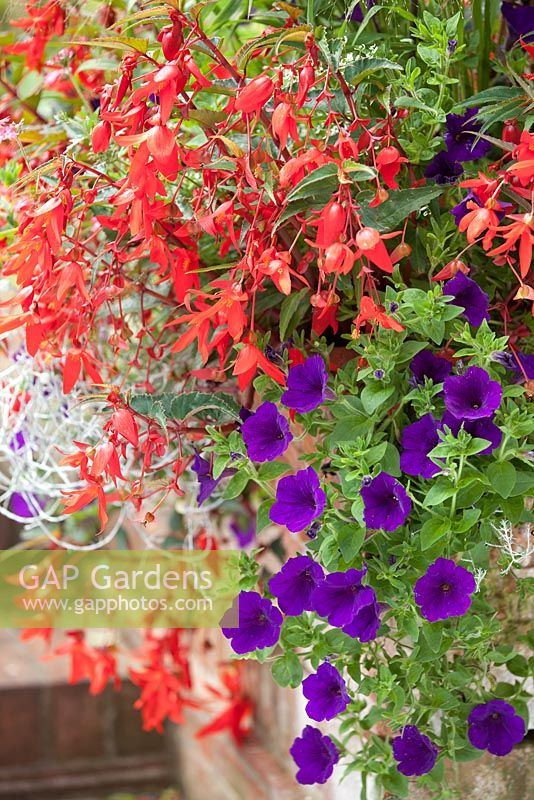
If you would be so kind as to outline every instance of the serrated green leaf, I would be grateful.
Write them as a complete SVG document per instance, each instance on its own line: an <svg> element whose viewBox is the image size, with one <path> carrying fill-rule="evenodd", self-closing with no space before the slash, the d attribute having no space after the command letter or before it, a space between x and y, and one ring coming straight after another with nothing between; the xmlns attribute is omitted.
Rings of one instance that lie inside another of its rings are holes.
<svg viewBox="0 0 534 800"><path fill-rule="evenodd" d="M371 227L381 232L396 230L409 215L422 209L444 192L444 186L425 186L418 188L402 190L391 192L388 200L377 206L372 208L368 206L361 209L360 214L363 225Z"/></svg>
<svg viewBox="0 0 534 800"><path fill-rule="evenodd" d="M133 410L150 418L157 419L163 414L167 419L178 420L182 421L191 417L197 417L201 419L209 419L219 422L226 420L239 419L239 406L230 395L223 393L185 392L179 394L167 393L159 395L131 395L129 402Z"/></svg>
<svg viewBox="0 0 534 800"><path fill-rule="evenodd" d="M280 340L284 341L288 333L291 333L302 318L302 313L298 312L304 312L309 304L303 302L309 294L309 288L304 288L299 291L288 295L282 302L280 310L279 328Z"/></svg>

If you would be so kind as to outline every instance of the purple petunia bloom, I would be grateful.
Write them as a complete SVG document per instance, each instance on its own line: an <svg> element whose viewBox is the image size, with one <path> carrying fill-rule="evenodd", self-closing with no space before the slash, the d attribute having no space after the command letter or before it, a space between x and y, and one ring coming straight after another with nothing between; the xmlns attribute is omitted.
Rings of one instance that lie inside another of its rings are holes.
<svg viewBox="0 0 534 800"><path fill-rule="evenodd" d="M450 413L458 419L474 419L491 417L500 405L502 394L502 389L499 383L491 380L487 372L482 368L474 366L468 368L463 375L447 377L444 383L445 406Z"/></svg>
<svg viewBox="0 0 534 800"><path fill-rule="evenodd" d="M264 599L257 592L249 591L242 591L238 597L239 619L239 628L222 628L223 635L229 639L233 650L238 654L244 654L255 650L273 646L278 640L283 619L281 612L272 603L269 599Z"/></svg>
<svg viewBox="0 0 534 800"><path fill-rule="evenodd" d="M394 738L392 742L393 753L395 760L399 762L397 766L398 771L407 777L420 776L429 772L433 769L439 752L438 748L426 735L422 734L416 726L409 725L404 727L401 735Z"/></svg>
<svg viewBox="0 0 534 800"><path fill-rule="evenodd" d="M247 454L251 460L260 462L273 461L285 452L293 438L286 418L279 413L275 404L270 402L263 402L253 414L244 421L241 427L241 431L247 450Z"/></svg>
<svg viewBox="0 0 534 800"><path fill-rule="evenodd" d="M362 606L371 603L369 592L374 591L369 587L364 587L361 582L367 571L365 566L363 570L350 569L345 572L335 572L328 575L313 592L311 599L314 610L321 616L326 618L331 625L338 627L349 624Z"/></svg>
<svg viewBox="0 0 534 800"><path fill-rule="evenodd" d="M455 437L463 425L466 432L475 438L487 439L490 443L488 447L481 451L478 455L488 455L500 445L502 438L502 432L490 418L468 419L459 420L452 416L449 412L445 412L441 423L449 427Z"/></svg>
<svg viewBox="0 0 534 800"><path fill-rule="evenodd" d="M291 532L298 532L310 525L312 521L322 514L326 503L326 495L320 486L319 477L311 466L292 475L280 479L277 486L276 495L276 500L270 510L270 520L278 524L285 525Z"/></svg>
<svg viewBox="0 0 534 800"><path fill-rule="evenodd" d="M235 474L236 470L232 469L225 469L219 477L214 479L212 475L212 468L210 462L202 458L196 451L191 468L197 475L197 479L199 483L199 491L197 497L198 504L201 505L213 492L218 485L224 478L229 477Z"/></svg>
<svg viewBox="0 0 534 800"><path fill-rule="evenodd" d="M404 428L402 436L402 443L403 451L400 457L400 466L402 471L408 475L419 476L427 479L436 475L441 469L427 456L440 442L438 434L439 424L431 414L426 414L418 421Z"/></svg>
<svg viewBox="0 0 534 800"><path fill-rule="evenodd" d="M309 725L304 728L301 736L295 739L290 749L290 753L298 768L296 779L302 785L317 784L324 784L332 774L334 766L339 761L339 753L330 736L323 736L318 729Z"/></svg>
<svg viewBox="0 0 534 800"><path fill-rule="evenodd" d="M281 397L281 402L286 406L300 413L304 413L314 410L327 399L332 399L335 395L327 388L328 374L323 360L320 355L313 355L302 364L296 365L289 370L287 380L287 389Z"/></svg>
<svg viewBox="0 0 534 800"><path fill-rule="evenodd" d="M316 673L307 677L302 684L303 696L309 700L306 706L306 712L309 717L316 721L331 720L345 709L351 700L346 688L346 683L336 668L327 662L319 666Z"/></svg>
<svg viewBox="0 0 534 800"><path fill-rule="evenodd" d="M381 472L366 485L362 485L360 491L364 504L364 520L366 527L374 529L382 529L386 531L394 531L405 522L411 511L411 501L404 488L394 477L385 472Z"/></svg>
<svg viewBox="0 0 534 800"><path fill-rule="evenodd" d="M230 523L230 528L237 540L239 548L245 548L254 541L256 530L256 520L252 519L247 527L243 528L236 522Z"/></svg>
<svg viewBox="0 0 534 800"><path fill-rule="evenodd" d="M534 379L534 355L528 354L516 350L512 353L497 351L492 354L492 359L506 368L515 372L516 376L517 382L521 382Z"/></svg>
<svg viewBox="0 0 534 800"><path fill-rule="evenodd" d="M521 742L527 732L524 720L516 712L513 706L501 699L494 699L489 702L477 705L470 713L468 719L469 726L468 731L468 737L472 746L481 750L486 750L493 755L504 756L511 752L515 744Z"/></svg>
<svg viewBox="0 0 534 800"><path fill-rule="evenodd" d="M374 590L370 587L364 587L360 599L361 605L351 622L341 628L344 633L354 638L358 638L363 643L370 641L375 639L381 623L379 607Z"/></svg>
<svg viewBox="0 0 534 800"><path fill-rule="evenodd" d="M501 5L501 11L503 16L506 21L510 35L513 41L523 38L526 42L530 42L534 35L534 8L526 5L522 6L509 2L503 2Z"/></svg>
<svg viewBox="0 0 534 800"><path fill-rule="evenodd" d="M420 606L422 616L430 622L434 622L456 616L462 616L469 608L472 601L470 596L476 589L475 580L471 572L451 560L439 557L434 563L429 566L425 575L418 579L414 587L415 602Z"/></svg>
<svg viewBox="0 0 534 800"><path fill-rule="evenodd" d="M358 3L353 10L350 16L350 20L354 22L362 22L364 17L363 16L363 12L360 5ZM366 0L367 9L370 9L374 4L375 0Z"/></svg>
<svg viewBox="0 0 534 800"><path fill-rule="evenodd" d="M491 144L481 139L477 140L477 133L481 130L481 125L475 121L478 110L477 108L470 108L463 115L449 114L446 118L446 132L444 137L448 156L451 160L459 162L471 161L484 157L491 149Z"/></svg>
<svg viewBox="0 0 534 800"><path fill-rule="evenodd" d="M322 567L309 556L296 556L288 560L277 574L272 577L269 582L270 592L275 596L282 611L287 615L297 616L306 611L310 611L314 609L311 598L314 590L324 579L324 573Z"/></svg>
<svg viewBox="0 0 534 800"><path fill-rule="evenodd" d="M489 308L489 299L487 294L480 288L476 282L459 271L455 276L444 284L443 291L443 295L451 295L454 299L448 302L464 309L463 315L471 325L478 326L485 320L489 319L488 306Z"/></svg>
<svg viewBox="0 0 534 800"><path fill-rule="evenodd" d="M427 167L424 174L426 178L434 180L438 184L450 184L455 183L460 176L464 171L462 165L457 161L450 158L446 151L439 151L430 162Z"/></svg>
<svg viewBox="0 0 534 800"><path fill-rule="evenodd" d="M435 383L442 383L452 370L452 365L447 359L437 356L429 350L424 349L415 355L410 364L410 368L416 384L424 384L425 377L430 379Z"/></svg>

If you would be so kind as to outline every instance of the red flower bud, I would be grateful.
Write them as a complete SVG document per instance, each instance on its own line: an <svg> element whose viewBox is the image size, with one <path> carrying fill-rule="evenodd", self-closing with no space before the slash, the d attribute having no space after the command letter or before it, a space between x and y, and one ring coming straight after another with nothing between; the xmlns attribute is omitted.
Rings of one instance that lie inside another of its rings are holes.
<svg viewBox="0 0 534 800"><path fill-rule="evenodd" d="M107 150L109 145L111 134L111 124L107 121L100 121L93 130L91 136L91 141L94 154L95 153L103 152Z"/></svg>
<svg viewBox="0 0 534 800"><path fill-rule="evenodd" d="M274 90L274 82L266 75L261 75L253 80L241 90L235 101L235 109L246 114L254 113L261 110L262 108L270 98Z"/></svg>

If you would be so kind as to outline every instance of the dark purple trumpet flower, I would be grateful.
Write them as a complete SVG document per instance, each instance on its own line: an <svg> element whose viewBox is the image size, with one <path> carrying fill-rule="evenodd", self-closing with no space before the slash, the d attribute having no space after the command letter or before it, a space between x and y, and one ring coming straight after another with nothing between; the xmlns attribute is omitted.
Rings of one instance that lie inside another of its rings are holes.
<svg viewBox="0 0 534 800"><path fill-rule="evenodd" d="M471 595L476 589L475 579L471 572L451 560L439 557L434 563L429 566L425 575L418 579L414 587L415 602L420 606L421 615L430 622L434 622L456 616L461 616L466 613L472 602Z"/></svg>
<svg viewBox="0 0 534 800"><path fill-rule="evenodd" d="M374 590L370 587L364 587L360 600L362 604L349 624L343 626L341 629L344 633L354 638L358 638L363 643L370 641L375 639L381 623L380 618L380 611Z"/></svg>
<svg viewBox="0 0 534 800"><path fill-rule="evenodd" d="M325 578L313 592L311 602L315 611L321 616L326 618L331 625L338 627L351 623L359 609L364 605L370 603L372 599L368 593L374 590L362 585L362 580L366 573L366 567L362 570L350 569L345 572L336 572L329 574Z"/></svg>
<svg viewBox="0 0 534 800"><path fill-rule="evenodd" d="M514 745L522 741L526 733L525 721L518 715L513 706L501 699L494 699L489 702L477 705L470 713L468 719L468 737L472 746L481 750L486 750L493 755L500 756L505 756L513 750Z"/></svg>
<svg viewBox="0 0 534 800"><path fill-rule="evenodd" d="M506 368L515 372L516 376L517 382L521 382L534 379L534 355L528 354L516 350L512 353L495 351L492 355L492 359Z"/></svg>
<svg viewBox="0 0 534 800"><path fill-rule="evenodd" d="M270 402L265 402L257 408L255 412L244 421L241 427L241 431L248 455L251 460L260 462L273 461L285 452L293 438L286 418L279 413L275 404Z"/></svg>
<svg viewBox="0 0 534 800"><path fill-rule="evenodd" d="M445 412L441 423L449 427L454 436L456 437L461 427L473 437L487 440L491 443L487 447L477 455L488 455L500 445L502 438L502 432L490 418L468 419L459 420L452 416L449 412Z"/></svg>
<svg viewBox="0 0 534 800"><path fill-rule="evenodd" d="M309 357L303 364L296 365L289 370L287 380L287 389L281 397L281 402L286 406L300 413L304 413L314 410L327 399L333 399L334 395L327 387L328 375L324 362L319 354Z"/></svg>
<svg viewBox="0 0 534 800"><path fill-rule="evenodd" d="M272 603L269 599L264 599L257 592L249 591L242 591L238 597L239 620L239 628L222 628L223 635L229 639L232 649L238 654L244 654L255 650L273 646L278 641L283 618L281 612Z"/></svg>
<svg viewBox="0 0 534 800"><path fill-rule="evenodd" d="M410 364L411 371L416 384L424 384L425 377L430 379L435 383L442 383L452 370L452 365L447 359L437 356L429 350L424 349L415 355Z"/></svg>
<svg viewBox="0 0 534 800"><path fill-rule="evenodd" d="M474 366L468 368L463 375L447 377L444 383L445 406L450 413L458 419L474 419L491 417L500 405L502 394L502 389L499 383L491 380L487 372L482 368Z"/></svg>
<svg viewBox="0 0 534 800"><path fill-rule="evenodd" d="M462 165L457 161L451 158L446 151L439 151L430 162L427 167L424 174L426 178L433 180L438 184L450 184L455 183L464 171Z"/></svg>
<svg viewBox="0 0 534 800"><path fill-rule="evenodd" d="M444 137L448 156L452 161L461 162L471 161L484 157L491 149L491 144L481 139L477 140L477 133L481 130L481 125L475 121L478 110L477 108L470 108L463 115L449 114L446 118L446 132Z"/></svg>
<svg viewBox="0 0 534 800"><path fill-rule="evenodd" d="M364 504L364 520L366 527L374 529L382 529L386 531L394 531L405 522L411 512L411 501L404 488L394 477L385 472L381 472L366 485L362 485L360 491Z"/></svg>
<svg viewBox="0 0 534 800"><path fill-rule="evenodd" d="M270 520L278 524L285 525L291 532L298 532L309 526L313 520L322 514L326 503L326 495L320 486L319 477L311 466L292 475L280 479L277 486L276 495L276 500L270 510Z"/></svg>
<svg viewBox="0 0 534 800"><path fill-rule="evenodd" d="M426 479L433 477L441 470L427 455L439 444L439 422L430 414L426 414L418 421L404 428L402 436L402 444L403 450L400 457L400 467L404 473L414 476L420 476Z"/></svg>
<svg viewBox="0 0 534 800"><path fill-rule="evenodd" d="M297 616L306 611L312 611L314 607L312 601L312 593L324 579L324 573L322 567L309 556L296 556L288 560L277 574L272 577L269 582L269 590L277 599L279 607L286 615Z"/></svg>
<svg viewBox="0 0 534 800"><path fill-rule="evenodd" d="M306 706L306 712L309 717L316 721L331 720L345 709L351 700L346 688L346 683L336 668L327 662L319 666L316 673L307 677L303 682L302 687L304 696L309 701Z"/></svg>
<svg viewBox="0 0 534 800"><path fill-rule="evenodd" d="M438 747L426 735L422 734L416 726L409 725L404 727L400 736L395 737L392 742L393 753L395 760L399 762L397 766L398 771L407 777L420 776L433 770L439 751Z"/></svg>
<svg viewBox="0 0 534 800"><path fill-rule="evenodd" d="M298 768L296 776L298 783L302 785L316 784L324 784L332 774L335 765L339 759L339 753L330 736L323 736L318 729L308 725L304 729L301 736L295 739L290 749L290 753Z"/></svg>
<svg viewBox="0 0 534 800"><path fill-rule="evenodd" d="M489 296L480 288L476 282L459 271L454 277L446 282L443 287L443 295L451 295L454 299L448 302L464 309L463 315L471 325L478 326L485 320L489 319L488 306L489 308Z"/></svg>
<svg viewBox="0 0 534 800"><path fill-rule="evenodd" d="M195 452L194 459L191 468L197 475L197 479L199 483L199 491L197 495L197 502L200 505L210 496L221 481L225 478L234 475L236 471L235 469L227 468L223 472L218 478L214 479L212 475L212 468L210 462L200 456L199 453Z"/></svg>
<svg viewBox="0 0 534 800"><path fill-rule="evenodd" d="M230 528L237 540L239 548L245 548L253 542L256 534L256 521L253 517L246 528L242 528L237 522L230 523Z"/></svg>
<svg viewBox="0 0 534 800"><path fill-rule="evenodd" d="M509 2L503 2L501 5L501 12L507 24L510 35L513 41L523 38L526 42L530 42L534 37L534 7L526 5L519 5Z"/></svg>

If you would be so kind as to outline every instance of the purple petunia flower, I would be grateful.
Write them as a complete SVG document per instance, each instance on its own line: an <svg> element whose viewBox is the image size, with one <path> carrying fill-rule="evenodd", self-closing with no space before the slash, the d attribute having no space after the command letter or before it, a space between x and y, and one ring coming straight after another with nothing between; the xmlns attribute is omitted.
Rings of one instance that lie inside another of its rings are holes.
<svg viewBox="0 0 534 800"><path fill-rule="evenodd" d="M397 766L398 771L407 777L424 775L433 769L439 752L438 748L426 735L422 734L416 726L409 725L404 727L401 735L394 738L392 742L393 753L395 760L399 762Z"/></svg>
<svg viewBox="0 0 534 800"><path fill-rule="evenodd" d="M254 541L256 530L256 520L252 519L247 527L243 528L236 522L230 523L230 528L237 540L239 548L245 548Z"/></svg>
<svg viewBox="0 0 534 800"><path fill-rule="evenodd" d="M410 364L411 371L416 384L424 384L425 377L430 379L435 383L442 383L452 370L452 365L447 359L437 356L429 350L424 349L415 355Z"/></svg>
<svg viewBox="0 0 534 800"><path fill-rule="evenodd" d="M484 157L491 149L491 144L481 139L477 140L477 133L481 130L481 125L475 121L478 110L477 108L470 108L463 115L449 114L446 118L446 132L444 137L448 156L451 160L459 162L471 161Z"/></svg>
<svg viewBox="0 0 534 800"><path fill-rule="evenodd" d="M330 736L323 736L318 729L309 725L304 728L301 736L295 739L290 749L290 753L298 768L296 779L302 785L317 784L324 784L332 774L334 766L339 761L339 753Z"/></svg>
<svg viewBox="0 0 534 800"><path fill-rule="evenodd" d="M311 598L314 590L324 579L324 573L321 566L311 558L307 556L296 556L288 560L277 574L270 579L269 584L270 592L275 596L282 611L287 615L297 616L306 611L310 611L314 609Z"/></svg>
<svg viewBox="0 0 534 800"><path fill-rule="evenodd" d="M436 475L441 469L427 456L440 442L438 434L439 424L431 414L426 414L418 421L404 428L402 436L402 443L403 451L400 457L400 466L402 471L409 475L430 478Z"/></svg>
<svg viewBox="0 0 534 800"><path fill-rule="evenodd" d="M366 485L362 485L360 491L364 504L364 520L366 527L374 529L382 529L386 531L394 531L405 522L411 511L411 501L402 485L392 476L385 472L381 472Z"/></svg>
<svg viewBox="0 0 534 800"><path fill-rule="evenodd" d="M327 388L328 374L323 360L320 355L313 355L302 364L296 365L289 370L287 380L287 389L281 397L281 402L286 406L300 413L305 413L313 410L323 403L326 399L332 399L335 395Z"/></svg>
<svg viewBox="0 0 534 800"><path fill-rule="evenodd" d="M490 418L468 419L459 420L452 416L449 412L445 412L441 423L449 427L455 437L463 425L466 432L475 438L487 439L490 443L488 447L481 451L478 455L488 455L500 445L502 438L502 432Z"/></svg>
<svg viewBox="0 0 534 800"><path fill-rule="evenodd" d="M492 359L506 368L515 372L516 376L517 382L521 382L534 379L534 355L528 354L516 350L512 353L497 351L492 354Z"/></svg>
<svg viewBox="0 0 534 800"><path fill-rule="evenodd" d="M488 306L489 308L489 299L487 294L480 288L476 282L459 271L455 276L444 284L443 291L443 295L451 295L454 299L448 302L464 309L463 315L471 325L478 326L485 320L489 319Z"/></svg>
<svg viewBox="0 0 534 800"><path fill-rule="evenodd" d="M269 599L264 599L257 592L249 591L242 591L238 597L239 619L239 628L222 628L223 635L229 639L233 650L238 654L244 654L255 650L273 646L278 640L283 619L281 612L272 603Z"/></svg>
<svg viewBox="0 0 534 800"><path fill-rule="evenodd" d="M260 462L273 461L285 452L293 438L286 418L279 413L275 404L270 402L263 402L253 414L244 421L241 427L241 431L247 450L248 455L251 460Z"/></svg>
<svg viewBox="0 0 534 800"><path fill-rule="evenodd" d="M482 368L474 366L468 368L463 375L447 377L444 383L445 406L450 413L458 419L473 419L491 417L501 403L502 389L499 383L491 380L487 372Z"/></svg>
<svg viewBox="0 0 534 800"><path fill-rule="evenodd" d="M468 731L468 737L472 746L481 750L486 750L493 755L504 756L511 752L515 744L521 742L527 732L524 720L516 712L513 706L500 699L494 699L489 702L477 705L470 713L468 719L469 726Z"/></svg>
<svg viewBox="0 0 534 800"><path fill-rule="evenodd" d="M522 38L527 42L531 41L534 35L534 8L528 5L523 6L508 2L501 3L501 12L507 24L511 39L515 41Z"/></svg>
<svg viewBox="0 0 534 800"><path fill-rule="evenodd" d="M466 613L472 602L470 595L476 590L475 580L471 572L451 560L439 557L434 563L429 566L425 575L418 579L414 587L415 602L420 606L422 616L430 622L434 622L456 616L461 616Z"/></svg>
<svg viewBox="0 0 534 800"><path fill-rule="evenodd" d="M454 184L463 172L463 168L459 162L450 158L446 151L439 151L430 162L427 167L424 174L426 178L434 180L438 184Z"/></svg>
<svg viewBox="0 0 534 800"><path fill-rule="evenodd" d="M281 478L277 485L276 500L270 510L270 520L278 524L285 525L291 532L298 532L310 525L312 521L322 514L326 503L326 495L320 486L319 477L311 466L293 475Z"/></svg>
<svg viewBox="0 0 534 800"><path fill-rule="evenodd" d="M224 478L229 477L235 474L236 470L231 468L225 469L219 477L214 479L212 475L212 468L210 462L200 456L196 451L191 468L197 475L197 479L199 483L199 491L197 497L198 504L201 505L213 492L218 485Z"/></svg>
<svg viewBox="0 0 534 800"><path fill-rule="evenodd" d="M326 618L331 625L338 627L349 624L362 606L371 602L369 594L373 590L362 585L362 580L367 571L365 566L363 570L350 569L345 572L336 572L329 574L325 578L313 592L311 599L314 610L321 616Z"/></svg>
<svg viewBox="0 0 534 800"><path fill-rule="evenodd" d="M303 696L309 700L306 706L306 712L309 717L316 721L331 720L345 709L351 700L346 688L346 683L336 668L327 662L319 666L316 673L307 677L302 684Z"/></svg>
<svg viewBox="0 0 534 800"><path fill-rule="evenodd" d="M350 623L340 628L344 633L354 638L358 638L363 643L370 641L375 639L381 623L379 607L374 590L370 587L365 587L360 598L361 606Z"/></svg>

